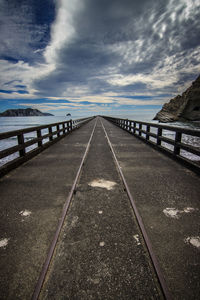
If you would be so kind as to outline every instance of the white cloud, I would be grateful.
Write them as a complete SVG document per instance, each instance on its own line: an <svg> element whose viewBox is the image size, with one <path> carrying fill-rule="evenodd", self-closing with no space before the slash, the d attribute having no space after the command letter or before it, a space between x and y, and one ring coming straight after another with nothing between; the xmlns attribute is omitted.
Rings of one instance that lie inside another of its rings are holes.
<svg viewBox="0 0 200 300"><path fill-rule="evenodd" d="M105 2L89 0L85 1L79 0L58 0L56 18L51 27L51 38L48 45L44 48L34 50L35 55L40 55L40 59L33 64L21 60L16 63L9 62L5 60L0 61L1 74L0 79L2 89L16 90L14 81L8 87L4 84L17 79L22 84L26 86L30 94L20 94L16 93L6 94L1 93L0 97L10 99L31 99L43 97L53 100L67 99L75 104L58 103L58 107L76 107L81 106L80 102L88 101L91 105L97 103L113 105L159 105L170 99L165 97L159 98L160 94L174 94L183 92L191 83L191 77L193 81L199 72L200 52L200 43L197 38L200 27L199 19L200 13L200 6L197 0L188 0L150 1L137 3L126 0L122 2L117 0ZM146 100L126 98L133 95L150 96L157 96L154 100ZM18 30L19 39L17 43L18 47L22 37L23 29L15 28L14 33ZM23 51L28 52L28 37L25 44L21 46ZM16 16L12 17L9 22L16 23L19 18L19 12ZM44 103L44 110L53 106L57 109L55 104ZM4 36L5 42L9 45L9 40ZM27 22L26 16L23 23ZM38 32L43 29L38 27Z"/></svg>
<svg viewBox="0 0 200 300"><path fill-rule="evenodd" d="M52 64L53 64L58 60L58 56L59 52L62 48L67 46L68 42L69 42L75 37L76 33L76 31L74 27L74 20L76 12L81 8L83 3L79 0L58 0L57 5L57 14L56 19L51 29L51 40L50 44L46 47L44 54L47 63Z"/></svg>

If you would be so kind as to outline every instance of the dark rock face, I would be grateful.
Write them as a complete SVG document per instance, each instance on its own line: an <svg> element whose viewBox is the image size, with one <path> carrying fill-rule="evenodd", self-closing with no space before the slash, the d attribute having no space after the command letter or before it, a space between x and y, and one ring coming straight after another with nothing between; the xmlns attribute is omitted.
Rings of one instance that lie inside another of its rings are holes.
<svg viewBox="0 0 200 300"><path fill-rule="evenodd" d="M28 108L26 109L11 109L4 111L6 112L0 113L1 118L2 117L12 117L21 116L19 117L24 116L53 116L52 114L48 113L43 113L40 111L36 109Z"/></svg>
<svg viewBox="0 0 200 300"><path fill-rule="evenodd" d="M185 121L200 121L200 75L192 84L181 96L179 95L172 99L171 99L169 103L164 104L162 109L157 113L154 119L154 120L158 120L162 122Z"/></svg>

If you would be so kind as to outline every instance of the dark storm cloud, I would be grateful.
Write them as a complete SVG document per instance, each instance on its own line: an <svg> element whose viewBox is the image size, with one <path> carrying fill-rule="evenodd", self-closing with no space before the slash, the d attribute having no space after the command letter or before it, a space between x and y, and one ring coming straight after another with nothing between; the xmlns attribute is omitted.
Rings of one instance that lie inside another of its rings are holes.
<svg viewBox="0 0 200 300"><path fill-rule="evenodd" d="M50 40L50 28L51 24L54 20L55 14L55 8L54 1L48 0L42 1L36 0L1 0L0 5L0 34L1 38L0 53L0 59L4 59L16 63L20 60L30 63L34 63L40 56L38 49L44 49Z"/></svg>
<svg viewBox="0 0 200 300"><path fill-rule="evenodd" d="M107 79L112 77L112 75L117 74L124 76L139 74L148 75L152 73L157 69L166 72L164 68L170 68L171 63L176 71L181 73L181 68L184 68L185 59L188 59L188 65L192 67L198 62L197 58L190 55L192 50L200 45L200 41L197 37L200 31L200 7L196 6L194 10L190 9L187 19L185 16L187 8L187 1L165 1L146 0L141 1L127 0L111 0L109 1L85 0L83 8L76 12L74 16L73 23L75 34L72 39L68 41L57 51L56 66L56 70L35 82L35 86L42 95L46 94L51 86L50 92L58 96L69 87L76 85L86 85L92 94L103 91L106 92L119 90L129 91L137 89L137 83L127 84L120 87L120 83L112 84ZM168 57L170 58L168 64L164 60ZM196 76L196 74L191 74L190 78ZM142 83L145 89L146 84ZM184 77L183 73L179 75Z"/></svg>
<svg viewBox="0 0 200 300"><path fill-rule="evenodd" d="M105 87L106 83L99 78L100 75L105 73L104 69L106 70L109 65L114 65L119 56L111 51L107 51L100 45L93 43L86 42L85 40L81 40L73 43L58 52L59 60L57 67L55 71L51 73L42 80L39 77L38 81L35 81L36 86L41 92L44 87L44 94L46 93L46 89L50 88L53 95L59 96L61 91L66 88L68 84L81 85L89 85L93 86L92 91L96 92L97 86L101 85L101 89ZM51 85L48 84L51 82ZM96 78L98 75L98 79Z"/></svg>
<svg viewBox="0 0 200 300"><path fill-rule="evenodd" d="M200 41L198 37L200 30L200 6L197 0L64 0L52 1L48 0L38 1L10 1L2 0L1 5L2 25L0 31L3 41L0 47L0 56L4 62L8 63L8 69L16 71L13 76L7 76L1 90L15 90L14 84L15 80L19 80L21 86L27 86L21 91L28 90L30 97L58 97L81 101L84 97L102 95L103 103L105 94L109 97L114 94L118 102L121 95L125 99L134 95L150 95L158 96L176 94L179 86L183 87L186 83L195 79L199 72L200 50ZM143 99L151 101L152 97ZM11 82L10 86L5 83Z"/></svg>

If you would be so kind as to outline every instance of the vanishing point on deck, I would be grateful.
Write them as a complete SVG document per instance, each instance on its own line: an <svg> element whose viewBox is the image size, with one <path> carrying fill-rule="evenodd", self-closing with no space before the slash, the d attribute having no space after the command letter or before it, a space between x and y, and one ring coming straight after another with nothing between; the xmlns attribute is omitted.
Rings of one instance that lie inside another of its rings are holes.
<svg viewBox="0 0 200 300"><path fill-rule="evenodd" d="M200 237L199 220L200 206L199 197L200 191L199 162L190 161L182 154L186 151L199 157L200 149L186 143L184 139L185 134L200 138L200 131L179 128L128 120L97 116L95 117L47 125L0 134L0 140L16 136L19 145L0 151L0 159L18 153L17 157L0 167L1 224L0 229L0 299L157 299L199 299L200 291ZM24 135L31 130L35 132L35 138L25 142ZM175 132L173 140L163 134L166 129Z"/></svg>

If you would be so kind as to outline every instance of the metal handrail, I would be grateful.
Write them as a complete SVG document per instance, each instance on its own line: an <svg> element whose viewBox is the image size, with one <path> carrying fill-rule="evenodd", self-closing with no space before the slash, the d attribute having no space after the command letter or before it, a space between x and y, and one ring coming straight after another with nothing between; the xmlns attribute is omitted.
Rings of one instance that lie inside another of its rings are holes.
<svg viewBox="0 0 200 300"><path fill-rule="evenodd" d="M0 133L0 140L4 140L6 139L13 138L17 140L17 145L4 149L0 151L0 159L6 158L11 155L14 155L14 158L10 158L8 162L0 166L0 177L4 175L14 168L18 167L21 164L25 162L41 152L51 145L58 141L65 136L74 130L78 128L92 119L93 117L85 118L76 120L72 120L55 123L28 128L12 131ZM25 134L33 132L34 137L27 141L25 139ZM35 145L35 148L31 147L30 151L28 151L28 147L32 146Z"/></svg>
<svg viewBox="0 0 200 300"><path fill-rule="evenodd" d="M200 136L200 130L196 130L174 126L165 125L146 122L124 119L116 118L107 116L103 116L104 118L143 141L148 144L152 146L156 149L179 161L200 175L200 141L199 139L199 145L195 146L187 143L187 141L183 141L183 134L188 135L194 137L198 139ZM183 155L182 150L195 155L199 158L198 160L192 160L188 158ZM164 130L170 131L174 133L174 139L169 138L163 135ZM157 132L151 132L152 127L156 131L157 128ZM169 145L170 145L172 149L169 149ZM156 141L151 140L152 138Z"/></svg>

